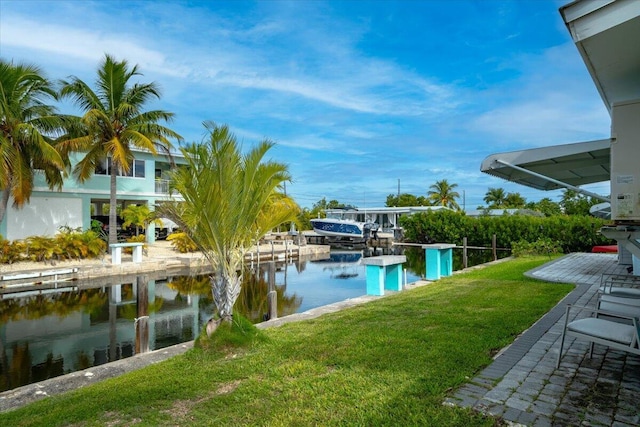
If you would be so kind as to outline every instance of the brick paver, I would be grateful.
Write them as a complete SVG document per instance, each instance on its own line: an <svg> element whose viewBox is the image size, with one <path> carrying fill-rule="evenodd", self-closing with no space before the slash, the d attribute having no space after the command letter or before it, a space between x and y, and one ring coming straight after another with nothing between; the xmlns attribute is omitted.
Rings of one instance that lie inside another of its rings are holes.
<svg viewBox="0 0 640 427"><path fill-rule="evenodd" d="M589 343L567 339L560 369L555 369L566 304L594 307L602 274L627 274L626 266L618 266L616 254L571 254L526 273L530 277L552 282L577 284L576 288L504 351L486 368L444 403L472 408L514 423L530 426L555 426L578 425L623 427L640 425L640 357L596 345L593 358L588 357ZM572 316L583 317L588 314L572 311Z"/></svg>

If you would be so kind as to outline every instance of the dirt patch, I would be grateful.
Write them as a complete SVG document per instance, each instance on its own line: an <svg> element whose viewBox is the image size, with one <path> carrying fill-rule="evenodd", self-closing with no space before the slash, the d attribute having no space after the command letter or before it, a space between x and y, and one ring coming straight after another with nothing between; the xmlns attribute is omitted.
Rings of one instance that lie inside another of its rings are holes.
<svg viewBox="0 0 640 427"><path fill-rule="evenodd" d="M237 380L231 382L220 384L217 389L198 399L180 400L176 400L170 409L162 411L162 412L170 415L173 421L179 424L184 422L193 421L193 417L189 416L194 407L211 399L217 396L229 394L236 390L242 381Z"/></svg>

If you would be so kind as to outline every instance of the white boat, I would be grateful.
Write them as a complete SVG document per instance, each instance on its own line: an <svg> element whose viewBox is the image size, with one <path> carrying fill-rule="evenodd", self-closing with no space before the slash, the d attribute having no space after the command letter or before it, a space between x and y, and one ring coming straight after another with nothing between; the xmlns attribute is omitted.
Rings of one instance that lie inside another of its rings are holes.
<svg viewBox="0 0 640 427"><path fill-rule="evenodd" d="M318 234L330 237L350 238L361 239L366 239L373 236L377 231L380 225L373 222L360 222L349 219L323 218L319 218L310 220L314 230Z"/></svg>

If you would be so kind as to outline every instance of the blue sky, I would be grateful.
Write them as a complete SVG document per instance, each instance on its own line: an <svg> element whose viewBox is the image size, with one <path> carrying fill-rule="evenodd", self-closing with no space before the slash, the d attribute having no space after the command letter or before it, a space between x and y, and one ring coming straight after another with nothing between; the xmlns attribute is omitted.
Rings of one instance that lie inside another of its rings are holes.
<svg viewBox="0 0 640 427"><path fill-rule="evenodd" d="M425 196L429 186L442 179L457 184L467 210L484 204L482 199L490 186L518 192L531 202L547 196L559 202L561 192L543 192L512 184L479 172L481 161L493 153L610 137L610 118L557 10L568 1L530 0L278 1L68 1L0 0L0 57L40 65L51 79L75 75L92 84L97 66L106 53L138 65L144 82L155 81L162 87L163 98L152 106L177 113L172 127L188 141L200 141L203 136L205 119L228 125L247 148L266 137L277 143L270 157L288 164L294 180L286 190L302 206L309 206L324 197L360 207L384 206L387 195L401 192ZM608 183L586 187L607 196Z"/></svg>

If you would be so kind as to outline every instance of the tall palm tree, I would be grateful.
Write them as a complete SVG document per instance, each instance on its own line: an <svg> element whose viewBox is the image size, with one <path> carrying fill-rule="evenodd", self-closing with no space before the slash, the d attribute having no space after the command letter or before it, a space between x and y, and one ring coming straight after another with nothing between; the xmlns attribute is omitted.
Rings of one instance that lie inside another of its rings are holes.
<svg viewBox="0 0 640 427"><path fill-rule="evenodd" d="M489 209L497 208L501 208L505 206L507 196L503 188L489 188L483 199L487 205Z"/></svg>
<svg viewBox="0 0 640 427"><path fill-rule="evenodd" d="M429 199L433 201L435 204L451 208L457 210L461 210L455 199L459 198L460 196L458 192L453 190L459 185L454 183L450 184L446 179L443 179L430 186L427 194Z"/></svg>
<svg viewBox="0 0 640 427"><path fill-rule="evenodd" d="M156 83L130 83L133 77L140 75L137 66L130 67L126 60L116 61L111 55L105 55L105 60L98 66L95 92L85 82L74 76L62 83L61 96L71 98L84 112L83 117L77 117L67 136L58 145L63 153L82 152L84 156L72 171L80 183L92 177L97 166L106 162L109 169L110 181L109 243L117 243L116 210L117 198L116 177L129 172L134 156L132 149L136 148L146 150L155 155L160 151L168 153L172 146L170 139L182 140L181 136L172 130L159 124L160 121L171 122L175 114L161 110L144 111L145 106L149 101L160 98L160 90Z"/></svg>
<svg viewBox="0 0 640 427"><path fill-rule="evenodd" d="M219 319L230 322L233 315L233 307L241 289L245 253L266 233L277 226L295 219L299 209L293 201L282 193L282 185L291 178L286 165L272 161L265 161L265 156L274 143L267 140L261 141L252 149L243 155L235 137L226 126L218 126L211 122L204 122L208 133L201 144L192 144L181 149L187 164L172 171L169 175L175 190L184 197L184 202L163 204L158 209L166 216L177 223L192 239L214 269L211 279L212 292Z"/></svg>
<svg viewBox="0 0 640 427"><path fill-rule="evenodd" d="M10 195L13 199L13 206L19 208L29 201L34 185L34 178L36 171L42 171L48 184L51 189L62 187L64 166L63 160L52 144L51 138L61 129L62 119L56 113L55 108L46 102L56 99L56 93L50 81L45 78L39 67L26 64L15 64L0 58L0 192L0 222L4 219Z"/></svg>

